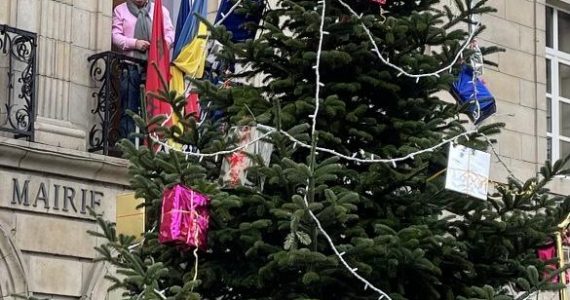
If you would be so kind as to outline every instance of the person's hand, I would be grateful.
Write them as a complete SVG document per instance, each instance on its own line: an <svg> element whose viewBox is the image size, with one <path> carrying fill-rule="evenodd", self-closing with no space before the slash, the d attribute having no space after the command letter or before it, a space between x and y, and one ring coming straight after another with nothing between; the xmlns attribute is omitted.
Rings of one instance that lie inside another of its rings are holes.
<svg viewBox="0 0 570 300"><path fill-rule="evenodd" d="M150 44L148 41L142 40L136 40L135 44L135 48L140 51L145 52L149 48Z"/></svg>

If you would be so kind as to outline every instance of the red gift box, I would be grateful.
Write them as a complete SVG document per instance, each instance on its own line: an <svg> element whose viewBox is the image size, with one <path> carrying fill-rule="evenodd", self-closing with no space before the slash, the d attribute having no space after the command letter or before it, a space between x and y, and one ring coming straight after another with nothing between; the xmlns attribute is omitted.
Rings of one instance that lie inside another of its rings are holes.
<svg viewBox="0 0 570 300"><path fill-rule="evenodd" d="M181 184L178 184L165 190L163 194L162 205L162 211L159 235L159 242L166 244L172 244L181 245L191 248L199 248L204 250L206 248L207 232L209 225L208 197Z"/></svg>

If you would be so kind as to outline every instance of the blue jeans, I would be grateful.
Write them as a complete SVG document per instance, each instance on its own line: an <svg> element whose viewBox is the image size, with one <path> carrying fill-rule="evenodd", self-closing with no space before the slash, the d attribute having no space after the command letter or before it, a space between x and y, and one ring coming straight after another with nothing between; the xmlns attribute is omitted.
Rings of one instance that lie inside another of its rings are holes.
<svg viewBox="0 0 570 300"><path fill-rule="evenodd" d="M141 71L140 72L138 66L130 64L125 64L121 66L120 87L120 113L121 111L119 131L120 138L128 138L130 133L135 132L136 128L134 121L126 112L130 110L137 114L140 114L141 98L141 89L140 85L143 83ZM134 139L130 140L134 142Z"/></svg>

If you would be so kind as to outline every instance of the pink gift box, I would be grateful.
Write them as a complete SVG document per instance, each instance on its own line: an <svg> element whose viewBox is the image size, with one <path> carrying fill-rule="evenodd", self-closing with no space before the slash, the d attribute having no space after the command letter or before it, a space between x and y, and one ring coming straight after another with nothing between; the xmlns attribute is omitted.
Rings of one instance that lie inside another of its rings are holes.
<svg viewBox="0 0 570 300"><path fill-rule="evenodd" d="M190 248L196 248L205 249L209 224L209 213L208 209L209 199L208 197L181 184L178 184L165 190L163 194L162 205L162 211L159 235L159 242L186 246Z"/></svg>

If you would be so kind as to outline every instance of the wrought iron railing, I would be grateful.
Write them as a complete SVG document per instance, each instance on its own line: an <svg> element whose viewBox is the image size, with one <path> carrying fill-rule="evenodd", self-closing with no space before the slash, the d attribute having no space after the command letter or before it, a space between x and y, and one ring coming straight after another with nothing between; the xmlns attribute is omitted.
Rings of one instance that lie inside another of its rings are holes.
<svg viewBox="0 0 570 300"><path fill-rule="evenodd" d="M91 111L96 117L96 123L91 129L89 133L89 146L88 151L93 152L101 151L105 155L110 155L115 156L121 153L115 145L120 139L127 136L129 132L123 132L125 127L121 123L125 121L126 107L122 107L121 97L125 97L130 91L125 91L125 82L131 83L136 82L143 82L141 78L133 78L133 68L137 68L140 71L145 70L146 62L143 60L137 59L118 53L111 51L107 51L90 56L87 60L91 63L90 72L92 79L96 82L97 90L92 94L96 101L96 107ZM133 88L132 84L129 84L131 89ZM138 85L136 88L141 89Z"/></svg>
<svg viewBox="0 0 570 300"><path fill-rule="evenodd" d="M5 25L0 25L0 132L6 132L16 138L25 138L30 141L34 141L34 124L36 113L36 66L37 34Z"/></svg>

